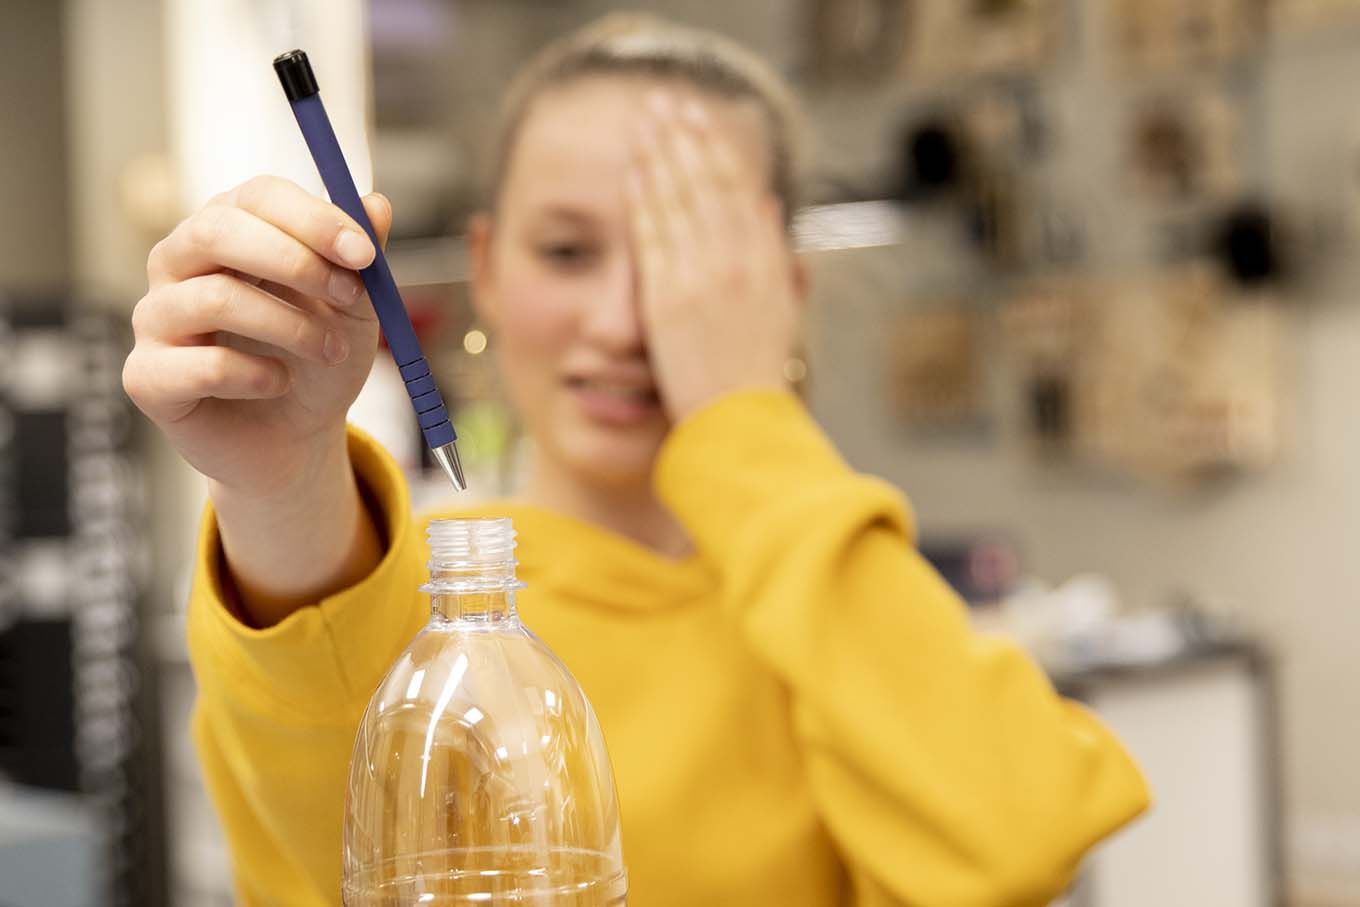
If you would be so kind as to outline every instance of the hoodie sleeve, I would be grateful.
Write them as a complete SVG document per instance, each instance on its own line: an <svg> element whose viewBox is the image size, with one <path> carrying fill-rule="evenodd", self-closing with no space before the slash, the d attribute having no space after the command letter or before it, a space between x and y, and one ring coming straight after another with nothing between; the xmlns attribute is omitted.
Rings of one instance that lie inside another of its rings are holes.
<svg viewBox="0 0 1360 907"><path fill-rule="evenodd" d="M794 725L815 800L849 867L860 904L982 905L1045 904L1067 887L1085 851L1146 809L1150 795L1138 768L1111 733L1086 709L1057 695L1042 671L1017 646L973 632L961 601L915 550L913 521L897 489L849 469L795 396L774 391L744 391L723 397L676 426L663 447L655 477L658 493L721 574L728 594L724 607L750 646L791 692Z"/></svg>
<svg viewBox="0 0 1360 907"><path fill-rule="evenodd" d="M388 544L379 565L359 583L301 608L273 627L255 630L235 618L223 583L221 544L211 504L203 515L187 621L190 657L198 687L191 727L207 787L223 826L232 856L238 901L243 904L333 905L339 902L343 805L353 740L362 712L388 667L425 622L417 590L422 569L404 476L377 442L351 426L348 449L362 487Z"/></svg>

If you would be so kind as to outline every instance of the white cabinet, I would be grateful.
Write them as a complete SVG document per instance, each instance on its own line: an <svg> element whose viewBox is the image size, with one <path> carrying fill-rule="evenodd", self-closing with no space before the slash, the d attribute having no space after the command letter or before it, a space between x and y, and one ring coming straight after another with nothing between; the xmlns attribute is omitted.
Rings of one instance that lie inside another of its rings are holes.
<svg viewBox="0 0 1360 907"><path fill-rule="evenodd" d="M1064 683L1066 690L1092 706L1128 747L1145 772L1155 799L1150 813L1100 847L1088 862L1080 903L1095 907L1263 907L1276 903L1278 885L1274 761L1274 733L1270 683L1264 660L1249 650L1237 650L1215 656L1187 659L1159 667L1117 672L1099 672Z"/></svg>

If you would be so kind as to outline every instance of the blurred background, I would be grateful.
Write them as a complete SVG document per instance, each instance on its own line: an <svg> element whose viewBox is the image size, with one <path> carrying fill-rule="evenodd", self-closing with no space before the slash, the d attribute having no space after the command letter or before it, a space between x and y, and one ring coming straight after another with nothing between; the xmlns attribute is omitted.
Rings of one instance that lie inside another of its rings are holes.
<svg viewBox="0 0 1360 907"><path fill-rule="evenodd" d="M1068 900L1072 905L1360 905L1360 556L1360 418L1360 109L1349 88L1360 80L1360 0L759 0L722 4L659 0L635 6L731 35L762 53L797 86L806 104L812 143L796 237L811 263L814 291L803 356L787 368L848 460L903 487L917 510L925 552L968 600L978 624L1027 644L1065 692L1092 704L1127 741L1152 779L1156 810L1096 852ZM397 212L389 256L442 387L453 392L472 486L489 494L513 487L522 448L467 298L462 236L498 95L515 68L547 40L623 4L578 0L4 0L0 15L0 505L0 905L229 905L230 866L198 775L185 727L194 692L181 618L203 487L126 403L119 380L150 246L209 196L258 172L276 172L321 190L268 63L274 54L305 46L361 188L385 191ZM442 493L383 358L351 417L379 435L403 462L420 504Z"/></svg>

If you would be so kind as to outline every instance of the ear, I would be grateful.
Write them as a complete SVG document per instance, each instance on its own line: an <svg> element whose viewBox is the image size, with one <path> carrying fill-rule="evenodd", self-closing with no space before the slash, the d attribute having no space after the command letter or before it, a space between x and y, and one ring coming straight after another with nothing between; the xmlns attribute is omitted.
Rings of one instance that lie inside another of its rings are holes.
<svg viewBox="0 0 1360 907"><path fill-rule="evenodd" d="M472 302L478 318L486 325L494 328L496 321L496 311L494 287L494 271L492 257L492 229L491 216L485 212L477 212L469 218L467 230L467 244L471 275Z"/></svg>

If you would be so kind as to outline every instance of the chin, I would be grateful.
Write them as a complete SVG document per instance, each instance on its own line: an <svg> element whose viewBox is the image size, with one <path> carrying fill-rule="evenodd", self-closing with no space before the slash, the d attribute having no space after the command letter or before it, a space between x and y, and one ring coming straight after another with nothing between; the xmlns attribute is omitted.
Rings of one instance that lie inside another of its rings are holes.
<svg viewBox="0 0 1360 907"><path fill-rule="evenodd" d="M655 462L666 433L665 427L639 427L622 430L575 424L571 429L560 434L556 446L563 455L564 464L590 484L616 488L650 484Z"/></svg>

